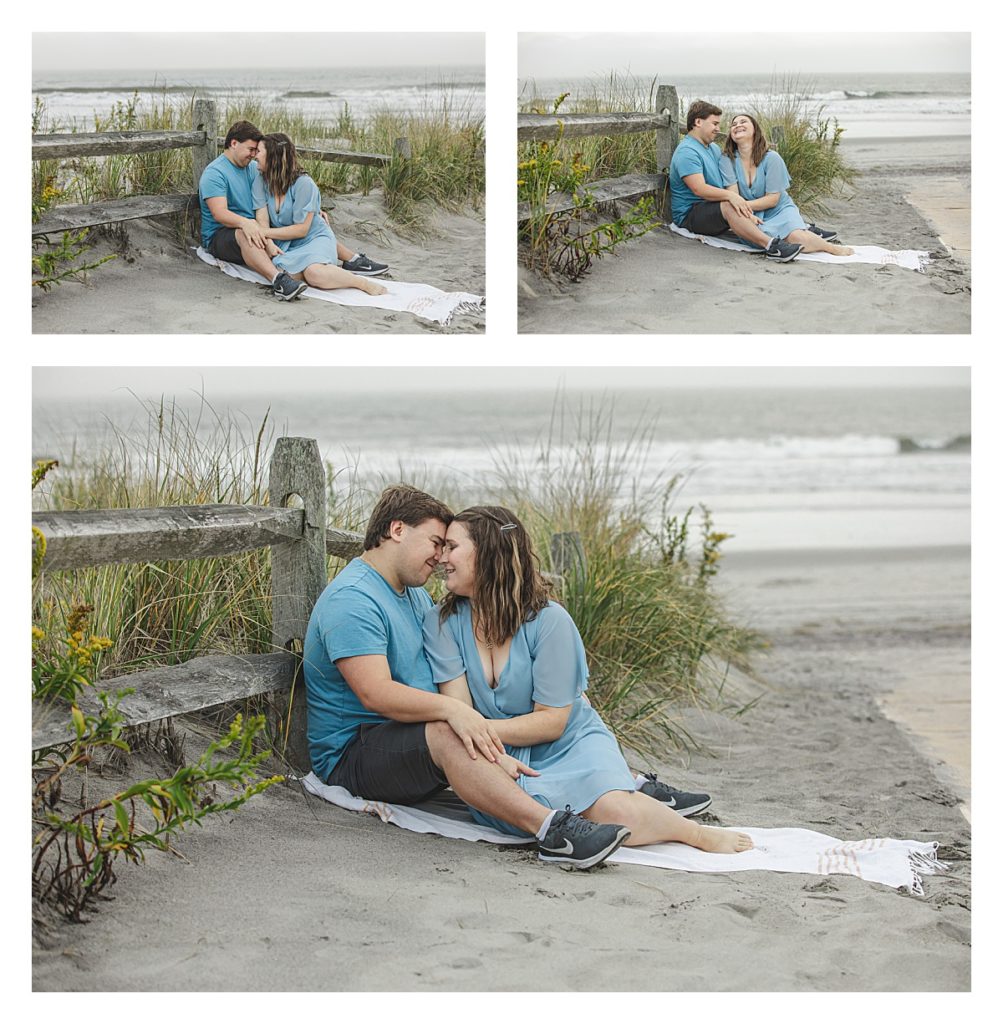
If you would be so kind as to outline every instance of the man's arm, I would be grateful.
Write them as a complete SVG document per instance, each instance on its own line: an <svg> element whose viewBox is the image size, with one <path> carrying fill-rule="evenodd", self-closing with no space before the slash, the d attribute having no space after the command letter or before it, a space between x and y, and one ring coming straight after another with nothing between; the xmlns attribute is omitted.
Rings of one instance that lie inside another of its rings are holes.
<svg viewBox="0 0 1003 1024"><path fill-rule="evenodd" d="M702 173L693 173L682 178L683 182L699 199L710 202L729 202L741 216L748 217L758 221L749 202L742 197L736 186L734 190L715 187L716 186L708 185Z"/></svg>
<svg viewBox="0 0 1003 1024"><path fill-rule="evenodd" d="M756 211L770 209L776 206L780 199L780 192L774 193L766 193L763 197L749 201L750 209ZM728 190L739 193L739 187L737 183L726 187Z"/></svg>
<svg viewBox="0 0 1003 1024"><path fill-rule="evenodd" d="M472 759L476 759L478 750L490 761L495 762L504 751L504 745L495 730L494 723L484 718L471 706L454 698L428 692L395 681L391 675L388 662L384 655L361 655L336 660L335 664L352 690L366 709L398 722L419 722L442 721L448 724L465 745Z"/></svg>
<svg viewBox="0 0 1003 1024"><path fill-rule="evenodd" d="M258 222L254 219L243 217L229 210L227 200L225 196L206 197L205 201L214 219L222 226L243 230L250 241L259 248L265 249L265 240Z"/></svg>

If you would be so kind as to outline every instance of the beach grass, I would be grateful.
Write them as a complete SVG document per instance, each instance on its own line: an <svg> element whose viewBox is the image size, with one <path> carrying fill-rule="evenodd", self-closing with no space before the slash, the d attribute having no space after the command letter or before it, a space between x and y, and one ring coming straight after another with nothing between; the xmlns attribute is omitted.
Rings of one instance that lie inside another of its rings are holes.
<svg viewBox="0 0 1003 1024"><path fill-rule="evenodd" d="M303 161L304 169L315 179L324 196L382 190L388 214L402 229L422 227L431 206L455 210L470 206L480 209L484 195L484 119L459 95L448 94L437 104L431 103L411 114L380 110L368 117L356 117L345 104L334 124L313 118L282 104L264 104L245 96L229 95L217 101L221 136L228 125L243 118L267 132L285 131L301 148L338 149L394 155L394 140L406 137L410 144L411 160L396 159L383 168L313 160ZM128 196L192 192L192 150L182 149L148 154L68 159L55 171L62 202L84 204ZM191 130L195 95L182 101L167 90L134 96L94 119L93 131ZM70 130L52 119L38 100L33 115L33 134ZM55 169L36 167L33 177L33 204Z"/></svg>
<svg viewBox="0 0 1003 1024"><path fill-rule="evenodd" d="M525 519L545 569L550 567L550 539L554 532L575 531L581 535L587 561L587 571L570 575L560 595L581 629L592 672L590 698L620 737L639 750L657 754L668 743L686 747L689 738L672 722L672 706L712 698L722 666L751 648L756 638L728 620L708 582L716 569L722 535L692 552L684 544L689 511L672 512L676 478L640 492L630 473L643 459L650 436L642 425L626 442L612 442L612 410L601 407L560 414L531 471L515 465L503 450L496 453L498 470L478 500L501 501ZM75 607L93 605L92 630L115 641L100 657L102 678L211 653L266 653L271 649L270 562L268 549L221 558L111 566L38 575L33 592L33 621L50 637L59 637ZM267 504L267 459L275 431L267 416L258 424L218 412L205 400L193 411L168 401L140 403L141 428L114 432L98 456L65 460L36 491L36 505L56 509L148 507L208 503ZM366 479L357 465L338 469L327 465L329 526L361 532L385 479ZM429 479L401 468L400 477L459 505L460 486L445 478ZM345 563L331 558L329 574Z"/></svg>

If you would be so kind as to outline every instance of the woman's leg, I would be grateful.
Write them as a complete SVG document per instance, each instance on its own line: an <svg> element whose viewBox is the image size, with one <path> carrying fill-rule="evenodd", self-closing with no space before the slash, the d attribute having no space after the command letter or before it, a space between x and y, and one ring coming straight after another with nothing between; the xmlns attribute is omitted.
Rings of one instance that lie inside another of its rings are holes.
<svg viewBox="0 0 1003 1024"><path fill-rule="evenodd" d="M663 842L681 842L707 852L724 853L736 853L753 848L753 842L747 834L730 830L701 825L685 818L659 801L639 792L610 791L602 796L581 814L590 820L600 823L623 824L632 831L626 845L637 846Z"/></svg>
<svg viewBox="0 0 1003 1024"><path fill-rule="evenodd" d="M312 264L306 268L303 274L304 279L313 287L330 290L342 288L356 288L370 295L376 296L387 293L386 287L366 278L360 277L332 264Z"/></svg>
<svg viewBox="0 0 1003 1024"><path fill-rule="evenodd" d="M785 240L794 244L801 244L803 253L820 252L826 252L833 255L845 256L852 255L854 251L851 247L838 245L826 241L812 232L804 229L798 229L790 233Z"/></svg>

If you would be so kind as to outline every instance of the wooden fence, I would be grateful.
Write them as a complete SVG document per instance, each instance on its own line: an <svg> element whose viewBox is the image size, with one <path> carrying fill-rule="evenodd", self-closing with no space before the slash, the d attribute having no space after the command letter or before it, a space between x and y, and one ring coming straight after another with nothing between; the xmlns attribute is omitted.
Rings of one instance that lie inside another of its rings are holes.
<svg viewBox="0 0 1003 1024"><path fill-rule="evenodd" d="M630 113L542 115L519 113L518 118L518 142L566 139L589 136L613 136L654 130L656 134L656 174L635 174L590 182L580 191L586 191L599 203L617 200L636 200L647 195L655 195L663 218L670 218L667 174L672 155L680 137L680 117L678 93L674 86L660 85L656 91L655 113ZM566 193L555 193L547 198L546 212L556 214L576 208L574 196ZM530 220L532 206L527 202L518 205L518 219L520 223Z"/></svg>
<svg viewBox="0 0 1003 1024"><path fill-rule="evenodd" d="M137 131L90 133L46 134L32 136L32 161L145 153L187 148L193 148L193 192L151 196L135 196L83 205L65 205L51 208L31 227L33 237L170 214L194 213L199 207L199 181L206 166L219 155L225 139L219 132L216 103L211 100L195 100L193 108L193 129L189 131ZM367 166L384 166L393 160L391 155L297 147L297 152L303 159L351 163ZM394 145L395 154L406 159L411 157L408 139L397 139Z"/></svg>
<svg viewBox="0 0 1003 1024"><path fill-rule="evenodd" d="M305 772L310 766L306 737L306 709L300 670L303 644L312 607L327 583L327 555L350 559L363 551L362 534L327 528L326 479L316 440L289 437L277 439L269 467L270 506L205 505L143 509L36 512L32 523L47 537L43 573L107 564L208 558L271 547L272 654L256 655L213 655L194 658L182 664L153 669L102 681L102 690L134 689L119 705L127 725L137 725L265 694L282 694L283 720L277 733L286 738L281 751L290 763ZM32 750L70 741L67 718L38 703L33 707ZM561 577L585 570L584 552L577 533L556 534L551 542L552 566ZM91 693L81 698L80 707L89 712L100 705Z"/></svg>

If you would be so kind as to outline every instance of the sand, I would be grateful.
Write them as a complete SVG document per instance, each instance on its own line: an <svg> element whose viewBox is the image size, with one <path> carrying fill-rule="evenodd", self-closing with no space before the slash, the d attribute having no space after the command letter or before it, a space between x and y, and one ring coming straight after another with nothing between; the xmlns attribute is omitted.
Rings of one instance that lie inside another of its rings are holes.
<svg viewBox="0 0 1003 1024"><path fill-rule="evenodd" d="M930 250L935 262L922 273L878 265L800 263L773 265L753 255L717 250L659 228L599 261L579 284L546 279L520 266L519 329L521 333L850 333L970 333L970 139L945 137L907 140L883 139L844 140L847 160L859 173L853 190L829 203L832 214L821 222L837 229L844 244L878 245L890 249Z"/></svg>
<svg viewBox="0 0 1003 1024"><path fill-rule="evenodd" d="M282 303L257 286L228 278L202 262L178 242L170 223L163 218L125 224L128 241L124 249L113 239L100 240L88 257L116 251L118 258L88 274L85 282L70 281L44 294L32 287L32 333L128 334L419 333L483 333L486 313L455 315L447 328L404 312L343 306L311 299ZM405 238L388 222L381 198L375 192L369 196L340 196L328 210L336 233L345 244L391 266L390 276L399 281L429 284L443 290L485 295L485 240L483 215L472 212L461 214L436 211L422 238Z"/></svg>
<svg viewBox="0 0 1003 1024"><path fill-rule="evenodd" d="M184 835L175 845L182 858L151 854L145 867L122 865L111 903L102 903L83 928L52 921L37 927L33 984L38 991L595 991L966 991L970 985L970 830L958 807L962 798L914 737L883 714L879 702L896 690L918 693L910 666L933 651L955 676L967 655L967 550L727 556L719 582L738 613L753 617L772 642L748 676L733 672L726 696L735 706L760 698L740 717L723 711L683 710L679 719L706 747L689 758L668 752L652 766L673 783L713 792L711 823L808 827L847 839L882 836L938 841L951 873L925 879L925 899L854 878L751 872L707 876L616 864L581 874L542 864L529 851L416 835L304 796L294 783L270 790L230 817Z"/></svg>

